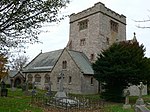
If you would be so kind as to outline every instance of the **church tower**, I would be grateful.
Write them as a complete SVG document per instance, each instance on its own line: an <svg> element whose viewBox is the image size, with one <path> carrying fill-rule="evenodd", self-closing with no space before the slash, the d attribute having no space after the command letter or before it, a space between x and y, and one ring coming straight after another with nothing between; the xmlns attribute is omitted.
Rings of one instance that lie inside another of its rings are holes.
<svg viewBox="0 0 150 112"><path fill-rule="evenodd" d="M99 2L94 5L94 6L87 9L83 11L76 14L74 14L74 13L70 15L70 26L69 41L67 47L68 49L77 51L84 52L91 62L93 62L96 60L97 54L101 53L101 51L107 48L115 42L121 41L125 41L126 39L126 17L117 13L106 7L105 6L105 5Z"/></svg>

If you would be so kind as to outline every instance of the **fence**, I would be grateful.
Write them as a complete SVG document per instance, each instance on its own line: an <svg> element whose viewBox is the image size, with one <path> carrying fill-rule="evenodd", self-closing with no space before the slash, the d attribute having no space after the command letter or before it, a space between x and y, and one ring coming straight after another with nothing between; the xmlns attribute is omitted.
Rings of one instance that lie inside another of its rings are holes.
<svg viewBox="0 0 150 112"><path fill-rule="evenodd" d="M32 97L32 103L37 103L39 104L40 102L40 105L44 105L48 111L49 110L51 112L64 112L62 111L67 112L82 112L82 111L86 112L90 111L95 112L93 111L97 112L101 112L99 111L102 110L105 105L105 101L103 100L96 100L90 99L80 98L82 97L78 98L74 97L73 99L73 97L60 99L56 99L52 97L43 95L44 96L40 95L35 95L33 96Z"/></svg>

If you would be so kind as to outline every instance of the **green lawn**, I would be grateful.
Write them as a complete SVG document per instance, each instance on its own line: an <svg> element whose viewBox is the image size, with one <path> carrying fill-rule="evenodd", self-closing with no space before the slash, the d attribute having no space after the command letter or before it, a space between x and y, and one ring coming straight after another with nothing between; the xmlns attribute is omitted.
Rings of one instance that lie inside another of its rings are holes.
<svg viewBox="0 0 150 112"><path fill-rule="evenodd" d="M31 96L25 96L22 91L23 90L18 89L15 91L8 90L8 97L0 97L0 112L42 112L42 109L41 108L37 106L31 105Z"/></svg>
<svg viewBox="0 0 150 112"><path fill-rule="evenodd" d="M11 91L9 88L8 93L8 97L0 97L0 112L44 112L44 106L35 105L34 103L34 106L31 102L31 96L28 96L24 95L24 94L21 89L17 89L16 91ZM104 107L101 111L102 112L134 112L133 107L130 109L123 109L123 104L119 103L106 102L105 106ZM72 95L75 96L87 98L96 99L100 98L99 95L83 95L85 96L79 95ZM139 97L130 97L130 101L131 105L134 105L136 101L136 99ZM143 98L145 102L150 102L150 96L146 95L148 96L144 96ZM42 92L43 95L43 91L39 91L40 93Z"/></svg>

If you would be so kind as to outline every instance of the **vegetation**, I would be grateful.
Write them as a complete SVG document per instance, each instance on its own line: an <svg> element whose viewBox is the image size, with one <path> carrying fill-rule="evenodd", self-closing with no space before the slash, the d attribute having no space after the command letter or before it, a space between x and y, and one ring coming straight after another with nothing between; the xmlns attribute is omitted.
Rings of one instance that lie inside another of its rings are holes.
<svg viewBox="0 0 150 112"><path fill-rule="evenodd" d="M41 31L40 28L43 27L44 23L46 23L46 25L50 25L50 23L59 21L64 18L59 16L58 16L60 12L61 9L66 7L66 5L70 2L67 0L1 0L0 3L0 53L2 52L6 52L8 51L10 47L23 47L24 42L25 43L29 43L32 44L35 42L39 42L38 40L38 36Z"/></svg>
<svg viewBox="0 0 150 112"><path fill-rule="evenodd" d="M56 108L46 107L48 106L41 106L43 105L36 103L38 104L35 104L31 103L32 99L31 96L27 96L23 93L21 89L17 89L14 91L13 92L10 88L8 91L8 97L0 97L0 112L58 112ZM105 112L134 112L133 108L129 109L124 109L122 108L123 104L121 103L106 102L104 108L101 108L100 111ZM75 95L74 93L74 96L85 97L83 98L87 97L91 99L96 98L98 98L98 95ZM136 101L136 99L139 97L130 97L130 104L134 105ZM143 98L145 102L150 102L150 96L144 96L144 98ZM41 95L45 93L47 91L44 91L38 90L39 95ZM51 111L52 110L54 111Z"/></svg>
<svg viewBox="0 0 150 112"><path fill-rule="evenodd" d="M150 67L150 62L144 55L145 50L143 45L138 45L140 44L136 41L128 41L126 42L115 43L108 49L103 51L101 55L100 53L99 56L97 60L93 65L93 70L94 68L95 73L94 77L100 82L102 83L105 90L102 94L102 96L104 99L118 102L123 100L123 90L125 89L132 84L138 85L140 81L141 81L145 83L149 82L150 72L149 73Z"/></svg>
<svg viewBox="0 0 150 112"><path fill-rule="evenodd" d="M13 70L15 70L19 71L23 69L23 66L24 68L27 63L29 58L27 56L23 55L22 55L20 56L19 56L15 59L12 60L11 65Z"/></svg>
<svg viewBox="0 0 150 112"><path fill-rule="evenodd" d="M42 108L39 107L31 104L31 96L25 96L21 90L22 89L17 89L16 91L12 91L9 89L8 93L8 97L1 97L0 100L0 111L3 112L42 112Z"/></svg>

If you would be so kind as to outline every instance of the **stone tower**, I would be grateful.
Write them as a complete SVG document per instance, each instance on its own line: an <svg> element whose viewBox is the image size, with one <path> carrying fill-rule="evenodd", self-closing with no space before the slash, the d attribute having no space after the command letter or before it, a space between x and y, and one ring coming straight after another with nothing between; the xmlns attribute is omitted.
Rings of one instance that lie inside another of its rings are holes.
<svg viewBox="0 0 150 112"><path fill-rule="evenodd" d="M68 48L72 50L83 52L87 55L87 56L92 62L96 60L97 54L98 54L103 50L107 48L113 43L118 41L122 41L126 40L126 18L124 15L120 15L117 13L106 7L105 6L105 5L99 2L94 5L94 6L87 9L83 11L76 14L74 14L74 13L70 15L70 26L69 41L67 47Z"/></svg>

